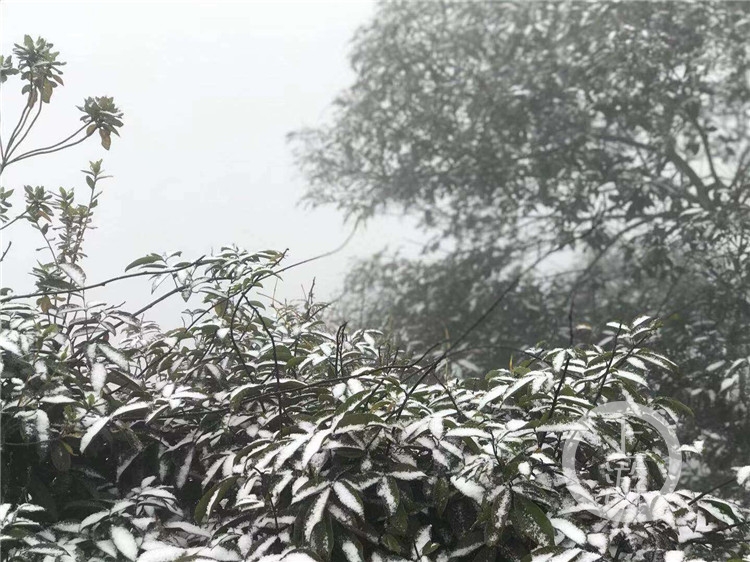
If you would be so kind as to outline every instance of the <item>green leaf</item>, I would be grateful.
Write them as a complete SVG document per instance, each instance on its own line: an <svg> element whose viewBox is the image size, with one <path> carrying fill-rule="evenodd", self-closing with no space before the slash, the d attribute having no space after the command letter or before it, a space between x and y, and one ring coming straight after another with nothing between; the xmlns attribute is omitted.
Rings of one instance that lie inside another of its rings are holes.
<svg viewBox="0 0 750 562"><path fill-rule="evenodd" d="M111 143L111 137L110 132L100 127L99 132L101 140L101 145L106 149L104 150L109 150Z"/></svg>
<svg viewBox="0 0 750 562"><path fill-rule="evenodd" d="M383 500L390 515L394 516L399 507L400 501L400 495L398 486L396 480L390 476L384 476L378 486L378 494Z"/></svg>
<svg viewBox="0 0 750 562"><path fill-rule="evenodd" d="M447 506L450 495L450 487L447 479L442 477L437 479L433 491L433 497L434 505L438 515L442 516Z"/></svg>
<svg viewBox="0 0 750 562"><path fill-rule="evenodd" d="M200 499L195 509L194 516L197 523L201 523L205 518L209 517L216 506L226 494L232 486L239 478L239 476L231 476L217 483L208 490Z"/></svg>
<svg viewBox="0 0 750 562"><path fill-rule="evenodd" d="M554 544L554 530L547 516L537 504L519 495L513 495L514 502L513 509L511 513L511 520L516 531L522 535L530 539L540 546L548 546Z"/></svg>
<svg viewBox="0 0 750 562"><path fill-rule="evenodd" d="M55 278L48 278L41 282L42 286L48 288L58 290L70 291L74 291L78 288L73 284L61 279Z"/></svg>
<svg viewBox="0 0 750 562"><path fill-rule="evenodd" d="M655 403L663 405L671 409L676 411L687 415L691 417L695 417L693 410L688 406L677 400L673 398L664 396L661 396L654 399Z"/></svg>
<svg viewBox="0 0 750 562"><path fill-rule="evenodd" d="M404 507L403 503L400 503L395 515L388 520L387 528L390 533L399 536L406 536L408 529L408 517Z"/></svg>
<svg viewBox="0 0 750 562"><path fill-rule="evenodd" d="M82 268L76 264L70 263L60 263L58 267L66 275L79 287L84 286L86 281L86 275Z"/></svg>
<svg viewBox="0 0 750 562"><path fill-rule="evenodd" d="M70 454L66 446L57 440L51 446L50 451L50 455L53 465L58 472L66 472L70 469L71 463Z"/></svg>
<svg viewBox="0 0 750 562"><path fill-rule="evenodd" d="M154 263L158 261L162 261L162 256L153 253L146 256L137 259L129 264L125 269L126 272L131 269L139 266Z"/></svg>
<svg viewBox="0 0 750 562"><path fill-rule="evenodd" d="M340 548L345 560L348 562L365 562L362 544L360 542L356 537L350 534L348 534L339 539L340 543Z"/></svg>
<svg viewBox="0 0 750 562"><path fill-rule="evenodd" d="M358 426L366 427L369 426L380 426L384 425L383 420L377 415L369 413L357 413L345 415L340 421L337 426L337 432L346 428L350 428Z"/></svg>
<svg viewBox="0 0 750 562"><path fill-rule="evenodd" d="M402 548L400 543L397 538L390 534L386 534L382 537L382 541L385 547L394 553L401 554Z"/></svg>

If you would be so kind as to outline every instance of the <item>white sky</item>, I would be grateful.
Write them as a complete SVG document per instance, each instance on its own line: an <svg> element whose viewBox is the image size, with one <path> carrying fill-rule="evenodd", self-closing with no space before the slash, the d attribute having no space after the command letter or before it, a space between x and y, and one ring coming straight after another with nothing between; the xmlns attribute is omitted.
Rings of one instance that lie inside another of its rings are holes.
<svg viewBox="0 0 750 562"><path fill-rule="evenodd" d="M354 79L347 60L349 41L357 27L366 22L375 8L371 1L123 2L44 2L1 0L0 5L0 47L6 56L25 34L47 38L68 64L64 69L65 88L57 88L50 105L45 107L37 130L26 140L27 149L55 142L76 129L80 113L75 108L87 96L112 95L125 114L121 137L114 137L109 154L94 139L62 153L33 158L9 167L1 181L6 188L16 188L15 204L20 207L23 184L76 187L83 196L86 191L80 171L91 160L104 158L104 168L115 177L107 182L96 222L98 228L87 237L85 270L91 283L119 274L130 261L152 251L183 250L187 257L195 257L231 242L250 250L290 248L290 263L336 248L352 230L335 209L310 210L298 205L306 184L295 167L286 133L325 120L335 95ZM356 235L343 252L287 273L276 294L297 299L315 276L322 299L334 297L352 257L371 254L388 243L392 248L415 234L399 219L382 219ZM29 272L42 239L25 224L5 230L5 244L12 238L13 246L3 265L3 284L19 292L32 287ZM148 300L147 283L127 283L96 295L111 302L127 300L132 311ZM3 138L7 138L20 108L19 83L10 79L2 92ZM184 307L178 300L154 313L156 320L167 320Z"/></svg>

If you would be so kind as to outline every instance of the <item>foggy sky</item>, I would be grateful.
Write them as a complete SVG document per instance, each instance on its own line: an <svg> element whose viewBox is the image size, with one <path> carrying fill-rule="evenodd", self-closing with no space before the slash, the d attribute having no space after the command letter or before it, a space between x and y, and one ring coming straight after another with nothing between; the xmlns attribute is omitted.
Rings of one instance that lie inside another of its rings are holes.
<svg viewBox="0 0 750 562"><path fill-rule="evenodd" d="M251 250L289 248L290 263L334 249L352 232L335 209L310 210L298 204L306 183L295 167L285 134L324 121L336 94L354 79L347 60L348 43L357 27L366 22L374 7L370 1L168 2L40 2L3 0L0 6L2 53L7 55L25 34L47 38L68 64L64 69L65 88L58 88L25 145L29 149L61 139L77 128L80 114L75 108L88 96L111 95L125 114L121 137L114 137L109 153L94 139L61 153L33 158L7 168L1 183L7 188L16 188L15 207L20 207L23 184L72 187L87 195L81 172L90 160L104 158L103 167L115 177L107 181L95 221L97 229L87 235L85 267L90 284L121 273L126 264L146 253L180 249L190 259L232 243ZM369 255L387 243L395 247L405 235L402 220L380 219L358 233L343 252L285 274L285 282L276 289L278 297L299 298L315 276L321 299L333 299L352 257ZM5 231L4 244L11 238L14 246L4 263L2 284L20 292L33 287L29 271L37 259L50 260L33 251L44 242L27 224L16 225ZM131 311L148 301L147 282L127 282L94 295L115 304L126 300ZM2 90L3 136L6 140L21 107L20 82L11 78ZM165 320L184 307L179 299L154 311L153 319Z"/></svg>

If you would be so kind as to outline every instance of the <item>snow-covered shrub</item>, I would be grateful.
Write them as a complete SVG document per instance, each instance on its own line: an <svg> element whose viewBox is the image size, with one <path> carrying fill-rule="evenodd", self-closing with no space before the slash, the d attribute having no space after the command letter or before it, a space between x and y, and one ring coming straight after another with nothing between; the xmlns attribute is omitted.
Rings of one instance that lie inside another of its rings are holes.
<svg viewBox="0 0 750 562"><path fill-rule="evenodd" d="M272 306L260 295L262 283L280 272L282 254L224 248L219 254L190 262L154 253L134 262L131 274L175 281L174 291L199 304L185 316L183 326L166 332L118 308L86 301L82 270L61 267L75 288L39 291L43 309L7 292L2 305L2 430L3 558L10 560L135 560L146 562L177 560L523 560L689 560L747 556L745 514L739 507L698 491L680 490L667 494L650 521L637 519L623 525L592 515L571 497L561 462L564 439L581 426L578 420L597 404L621 400L649 406L676 421L682 408L670 399L650 396L646 380L651 369L672 369L671 363L645 347L658 325L642 317L630 325L612 324L608 343L567 349L529 350L527 359L478 379L452 377L449 362L399 356L375 331L329 331L317 318L320 305ZM600 467L620 446L621 420L599 420L579 448L576 465L592 501L612 489ZM633 489L659 489L664 478L664 444L646 423L626 421L629 452L644 461L633 477Z"/></svg>

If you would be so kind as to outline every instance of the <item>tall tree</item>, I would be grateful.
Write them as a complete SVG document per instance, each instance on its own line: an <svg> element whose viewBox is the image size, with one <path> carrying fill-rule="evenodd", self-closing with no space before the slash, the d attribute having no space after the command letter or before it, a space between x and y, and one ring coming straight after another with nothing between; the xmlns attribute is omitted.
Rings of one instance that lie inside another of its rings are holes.
<svg viewBox="0 0 750 562"><path fill-rule="evenodd" d="M625 318L641 311L664 318L661 344L681 366L681 374L655 381L662 391L676 393L699 409L699 421L718 467L737 452L750 453L749 337L750 221L750 85L749 66L750 6L740 2L634 3L389 2L381 4L372 22L356 35L351 58L357 80L336 99L336 115L330 124L293 134L301 164L311 183L309 198L314 204L334 204L349 216L365 219L392 208L417 218L429 239L419 260L382 257L361 264L349 277L344 309L353 317L380 324L387 318L397 332L426 343L460 339L467 329L476 329L465 357L484 369L506 361L510 349L530 344L545 333L548 345L589 338L588 326L611 314ZM497 297L512 285L516 293L498 305Z"/></svg>

